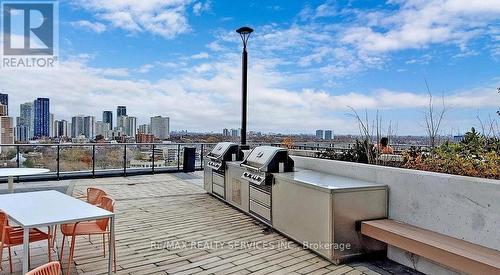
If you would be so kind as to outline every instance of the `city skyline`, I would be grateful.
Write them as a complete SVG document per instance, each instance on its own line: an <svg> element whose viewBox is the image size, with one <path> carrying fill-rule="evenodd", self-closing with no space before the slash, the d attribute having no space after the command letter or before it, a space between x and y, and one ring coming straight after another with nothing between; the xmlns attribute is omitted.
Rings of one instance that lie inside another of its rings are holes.
<svg viewBox="0 0 500 275"><path fill-rule="evenodd" d="M19 116L13 116L9 113L9 109L15 109L9 101L9 94L4 93L0 93L0 115L2 132L0 138L3 144L11 144L15 142L25 142L33 140L59 138L72 139L77 139L77 142L82 142L81 137L85 138L90 141L95 140L99 137L106 140L125 140L129 141L129 138L141 140L140 142L147 140L167 140L170 136L170 118L159 115L150 116L150 124L140 125L137 124L137 118L128 114L126 106L120 105L116 107L116 120L113 117L113 111L102 111L102 120L97 120L95 115L79 114L72 115L69 119L63 119L51 112L50 105L51 107L50 98L37 98L32 101L26 102L19 104ZM116 121L116 128L114 126L113 121ZM141 134L145 136L137 137Z"/></svg>
<svg viewBox="0 0 500 275"><path fill-rule="evenodd" d="M367 109L372 118L378 109L386 124L390 121L398 123L398 134L425 134L422 111L427 105L427 82L436 99L443 95L448 109L441 134L462 133L474 126L480 128L478 116L484 120L495 113L500 103L496 90L500 85L498 66L500 59L500 42L498 31L500 4L495 2L470 1L466 6L462 1L316 1L309 3L298 1L267 1L265 5L244 1L227 4L216 1L177 1L171 5L151 0L136 2L78 1L60 2L60 67L54 70L30 71L0 71L1 90L16 97L12 99L14 107L35 97L51 97L54 113L65 120L75 113L92 114L99 118L101 110L114 110L117 105L124 105L134 110L138 125L146 123L149 115L166 113L172 120L172 129L207 132L216 131L226 127L238 127L240 123L241 90L241 42L234 30L246 24L255 29L249 41L249 95L248 130L286 133L312 133L315 129L330 128L341 134L358 134L356 121L346 115L352 105L359 113ZM110 15L127 14L128 21L122 22ZM177 19L169 21L164 17L153 18L159 14L169 14Z"/></svg>

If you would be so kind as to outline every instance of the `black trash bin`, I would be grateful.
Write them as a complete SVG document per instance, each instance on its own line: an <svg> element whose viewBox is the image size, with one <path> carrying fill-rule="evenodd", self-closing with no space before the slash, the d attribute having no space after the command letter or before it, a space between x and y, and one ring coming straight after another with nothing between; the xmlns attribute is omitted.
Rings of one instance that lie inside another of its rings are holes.
<svg viewBox="0 0 500 275"><path fill-rule="evenodd" d="M183 162L183 172L194 172L195 170L195 164L196 152L196 148L194 147L184 147Z"/></svg>

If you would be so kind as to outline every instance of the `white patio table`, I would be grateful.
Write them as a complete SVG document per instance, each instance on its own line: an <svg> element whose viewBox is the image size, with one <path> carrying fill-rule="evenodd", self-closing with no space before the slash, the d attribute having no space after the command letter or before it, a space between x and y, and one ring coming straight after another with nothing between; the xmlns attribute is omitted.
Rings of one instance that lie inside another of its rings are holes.
<svg viewBox="0 0 500 275"><path fill-rule="evenodd" d="M40 174L50 172L50 170L49 169L27 168L1 168L0 171L0 177L8 177L8 187L9 193L13 193L14 188L13 186L14 184L13 177L20 176L24 176Z"/></svg>
<svg viewBox="0 0 500 275"><path fill-rule="evenodd" d="M109 251L108 274L111 274L113 269L113 241L115 237L114 226L115 215L113 213L56 191L48 191L30 192L0 195L0 210L6 212L11 219L23 228L23 251L22 266L23 274L28 273L28 249L29 245L28 238L30 228L36 228L71 223L107 218L110 218L109 227L110 232Z"/></svg>

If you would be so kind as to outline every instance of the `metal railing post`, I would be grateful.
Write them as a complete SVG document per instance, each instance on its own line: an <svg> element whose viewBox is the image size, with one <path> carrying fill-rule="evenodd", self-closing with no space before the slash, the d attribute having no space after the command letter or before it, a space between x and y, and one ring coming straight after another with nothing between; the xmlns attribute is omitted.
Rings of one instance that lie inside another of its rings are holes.
<svg viewBox="0 0 500 275"><path fill-rule="evenodd" d="M153 144L152 147L152 174L155 174L155 144Z"/></svg>
<svg viewBox="0 0 500 275"><path fill-rule="evenodd" d="M200 160L200 163L201 167L199 168L203 169L204 167L204 161L203 156L204 158L204 144L201 144Z"/></svg>
<svg viewBox="0 0 500 275"><path fill-rule="evenodd" d="M124 148L123 164L123 172L124 176L127 176L126 170L127 162L127 146L125 143Z"/></svg>
<svg viewBox="0 0 500 275"><path fill-rule="evenodd" d="M180 144L178 144L177 157L177 164L178 164L177 166L179 172L180 169Z"/></svg>
<svg viewBox="0 0 500 275"><path fill-rule="evenodd" d="M60 145L57 145L57 150L56 165L57 169L56 167L57 179L59 182L60 178Z"/></svg>
<svg viewBox="0 0 500 275"><path fill-rule="evenodd" d="M20 147L18 144L16 147L17 156L16 154L16 160L17 168L20 168Z"/></svg>
<svg viewBox="0 0 500 275"><path fill-rule="evenodd" d="M93 152L92 159L92 173L94 180L95 178L95 148L96 148L94 144L92 147Z"/></svg>

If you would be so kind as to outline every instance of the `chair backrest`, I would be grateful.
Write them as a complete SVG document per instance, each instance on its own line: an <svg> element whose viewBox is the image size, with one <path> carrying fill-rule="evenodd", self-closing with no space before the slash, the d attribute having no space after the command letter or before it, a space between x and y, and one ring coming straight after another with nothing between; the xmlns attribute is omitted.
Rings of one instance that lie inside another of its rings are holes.
<svg viewBox="0 0 500 275"><path fill-rule="evenodd" d="M107 196L103 196L101 200L100 208L101 206L101 208L114 213L114 210L115 200ZM108 225L109 219L101 219L96 221L99 227L103 230L107 230L106 229Z"/></svg>
<svg viewBox="0 0 500 275"><path fill-rule="evenodd" d="M102 197L107 195L106 192L101 189L92 187L88 187L90 188L87 188L87 202L93 205L100 205L101 203Z"/></svg>
<svg viewBox="0 0 500 275"><path fill-rule="evenodd" d="M59 262L55 261L56 262L51 262L46 264L26 273L26 275L60 275L61 273L61 267Z"/></svg>
<svg viewBox="0 0 500 275"><path fill-rule="evenodd" d="M3 235L7 233L6 230L5 230L8 225L8 215L4 212L0 211L0 243L3 243L4 241L4 237L8 237L6 236Z"/></svg>

